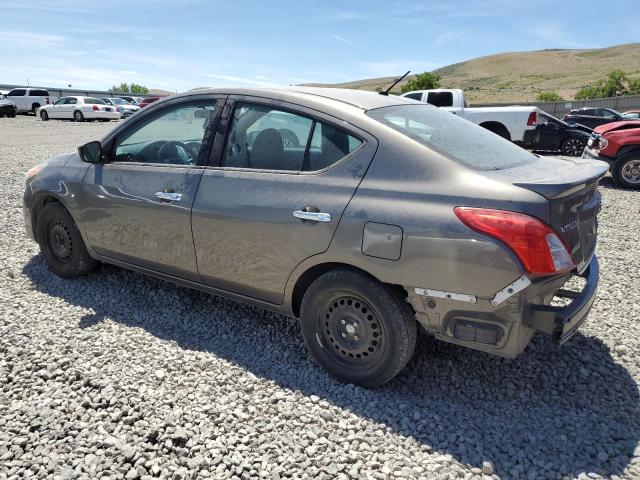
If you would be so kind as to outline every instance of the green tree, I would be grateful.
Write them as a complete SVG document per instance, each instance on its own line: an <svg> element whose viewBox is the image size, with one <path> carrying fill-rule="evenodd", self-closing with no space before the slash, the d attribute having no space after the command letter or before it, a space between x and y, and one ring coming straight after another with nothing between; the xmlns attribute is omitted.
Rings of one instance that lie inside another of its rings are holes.
<svg viewBox="0 0 640 480"><path fill-rule="evenodd" d="M108 91L115 93L124 93L143 94L147 94L149 89L145 86L133 83L130 84L126 83L122 83L119 85L115 85Z"/></svg>
<svg viewBox="0 0 640 480"><path fill-rule="evenodd" d="M631 95L640 95L640 78L636 79L630 80L629 81L628 93Z"/></svg>
<svg viewBox="0 0 640 480"><path fill-rule="evenodd" d="M542 102L556 102L563 101L563 99L558 93L550 91L545 91L541 92L537 95L536 100Z"/></svg>
<svg viewBox="0 0 640 480"><path fill-rule="evenodd" d="M403 93L415 90L422 90L435 89L440 87L440 75L430 72L426 72L421 74L416 75L412 80L410 80L401 87L401 92Z"/></svg>
<svg viewBox="0 0 640 480"><path fill-rule="evenodd" d="M593 84L583 87L576 94L574 98L578 100L585 99L606 98L629 94L630 92L624 84L628 81L624 71L620 70L616 70L609 73L606 79L599 80ZM630 87L631 87L632 82L628 82Z"/></svg>
<svg viewBox="0 0 640 480"><path fill-rule="evenodd" d="M145 86L133 83L130 85L130 89L131 93L138 94L147 94L149 91L147 87Z"/></svg>

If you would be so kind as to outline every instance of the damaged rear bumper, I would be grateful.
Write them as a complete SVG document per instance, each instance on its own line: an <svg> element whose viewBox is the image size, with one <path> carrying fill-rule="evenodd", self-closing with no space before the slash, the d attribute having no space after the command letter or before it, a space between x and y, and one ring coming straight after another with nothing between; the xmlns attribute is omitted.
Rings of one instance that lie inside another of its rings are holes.
<svg viewBox="0 0 640 480"><path fill-rule="evenodd" d="M599 262L594 254L587 268L580 276L586 279L586 283L582 291L578 292L561 289L554 293L556 297L571 299L570 303L563 307L548 305L529 304L527 313L528 325L532 328L550 334L554 342L561 345L574 335L587 318L595 299L599 278Z"/></svg>

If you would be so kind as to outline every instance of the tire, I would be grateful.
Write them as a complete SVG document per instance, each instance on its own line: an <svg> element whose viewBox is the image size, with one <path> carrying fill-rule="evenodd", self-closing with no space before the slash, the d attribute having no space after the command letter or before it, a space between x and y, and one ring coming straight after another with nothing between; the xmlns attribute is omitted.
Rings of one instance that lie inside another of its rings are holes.
<svg viewBox="0 0 640 480"><path fill-rule="evenodd" d="M568 156L581 156L586 145L586 141L578 137L568 137L562 142L561 147L561 151L563 155Z"/></svg>
<svg viewBox="0 0 640 480"><path fill-rule="evenodd" d="M77 110L75 111L74 112L74 121L79 122L84 122L85 120L84 116L81 111Z"/></svg>
<svg viewBox="0 0 640 480"><path fill-rule="evenodd" d="M50 271L63 278L72 278L88 274L97 267L98 262L89 255L81 235L70 213L60 203L54 202L44 206L37 219L37 237L45 260Z"/></svg>
<svg viewBox="0 0 640 480"><path fill-rule="evenodd" d="M612 176L616 184L622 188L629 189L640 190L640 152L634 151L620 157L616 161L611 170Z"/></svg>
<svg viewBox="0 0 640 480"><path fill-rule="evenodd" d="M301 330L306 345L314 360L340 382L353 384L368 388L377 387L391 380L403 369L412 356L415 346L417 331L416 320L410 307L402 298L388 287L361 273L345 269L337 269L324 274L311 284L303 298L301 308Z"/></svg>
<svg viewBox="0 0 640 480"><path fill-rule="evenodd" d="M48 121L49 119L47 112L45 110L41 110L40 112L40 116L42 121Z"/></svg>

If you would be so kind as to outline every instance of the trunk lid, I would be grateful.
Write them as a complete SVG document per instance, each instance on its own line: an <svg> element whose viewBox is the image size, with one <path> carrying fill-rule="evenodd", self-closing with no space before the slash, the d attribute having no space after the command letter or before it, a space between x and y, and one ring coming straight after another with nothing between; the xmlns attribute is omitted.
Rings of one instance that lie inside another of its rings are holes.
<svg viewBox="0 0 640 480"><path fill-rule="evenodd" d="M597 234L597 217L601 204L601 197L597 187L599 181L608 171L609 165L604 162L587 159L577 159L567 160L541 156L537 161L509 169L487 172L482 172L495 179L508 182L512 184L533 191L549 200L550 210L549 222L566 244L580 272L584 271L595 250Z"/></svg>

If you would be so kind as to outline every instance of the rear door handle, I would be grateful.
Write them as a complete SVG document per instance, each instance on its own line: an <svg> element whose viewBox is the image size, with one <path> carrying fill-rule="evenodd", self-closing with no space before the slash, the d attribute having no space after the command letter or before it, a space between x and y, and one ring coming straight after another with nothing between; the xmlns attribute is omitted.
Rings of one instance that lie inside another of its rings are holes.
<svg viewBox="0 0 640 480"><path fill-rule="evenodd" d="M162 200L179 202L182 198L182 194L173 192L155 192L155 197Z"/></svg>
<svg viewBox="0 0 640 480"><path fill-rule="evenodd" d="M293 211L293 217L303 220L315 222L330 222L332 218L330 213L299 210L295 210L297 211Z"/></svg>

